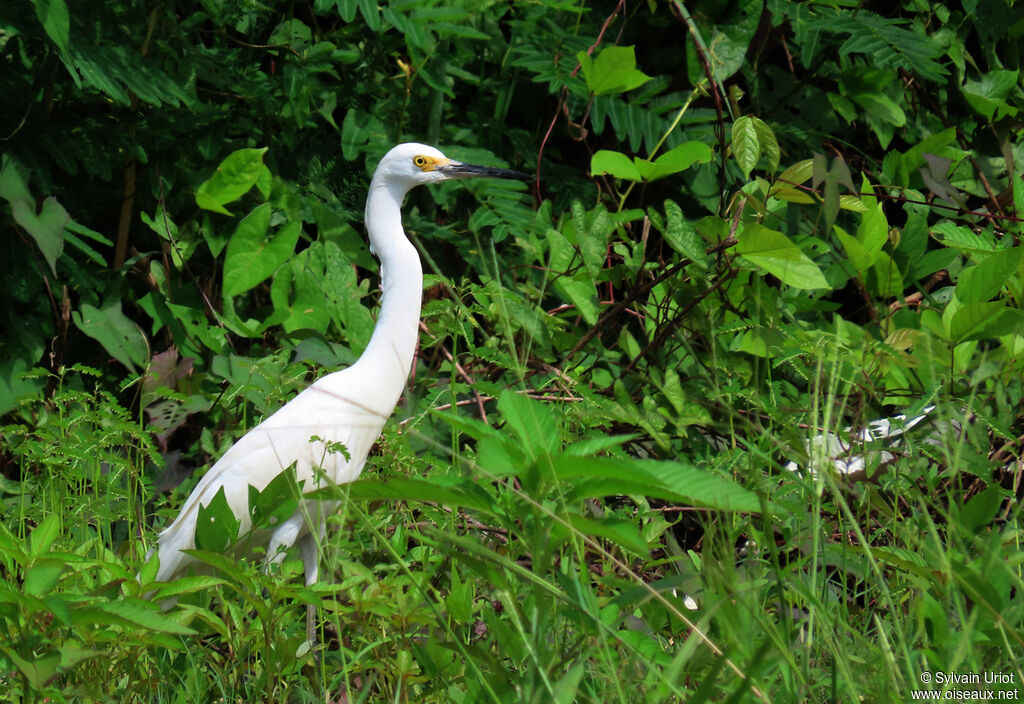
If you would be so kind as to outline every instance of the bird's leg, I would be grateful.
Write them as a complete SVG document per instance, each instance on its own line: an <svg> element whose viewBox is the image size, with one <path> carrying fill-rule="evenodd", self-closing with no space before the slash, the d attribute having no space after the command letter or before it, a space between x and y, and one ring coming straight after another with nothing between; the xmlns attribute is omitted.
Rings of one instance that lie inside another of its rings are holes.
<svg viewBox="0 0 1024 704"><path fill-rule="evenodd" d="M307 588L319 580L319 556L317 546L318 540L323 531L322 527L317 532L311 531L300 539L299 544L304 568L305 582ZM311 645L316 643L316 616L314 604L307 604L307 639Z"/></svg>

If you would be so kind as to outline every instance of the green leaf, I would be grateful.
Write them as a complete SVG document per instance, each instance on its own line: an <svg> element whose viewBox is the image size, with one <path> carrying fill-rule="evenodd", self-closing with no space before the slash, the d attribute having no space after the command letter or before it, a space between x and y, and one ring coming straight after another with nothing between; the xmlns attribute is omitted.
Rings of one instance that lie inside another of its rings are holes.
<svg viewBox="0 0 1024 704"><path fill-rule="evenodd" d="M769 172L773 174L778 167L781 155L781 151L776 137L773 130L762 120L756 117L750 117L754 127L759 145L760 151L768 159L769 165Z"/></svg>
<svg viewBox="0 0 1024 704"><path fill-rule="evenodd" d="M578 200L574 200L571 207L573 225L580 253L587 271L591 277L596 278L603 268L607 254L607 239L614 226L607 209L603 205L599 205L587 212Z"/></svg>
<svg viewBox="0 0 1024 704"><path fill-rule="evenodd" d="M80 311L72 311L72 319L80 331L99 342L108 353L133 372L140 366L144 366L148 357L149 349L145 336L136 324L125 316L121 308L121 301L116 301L101 309L96 308L86 303L82 303Z"/></svg>
<svg viewBox="0 0 1024 704"><path fill-rule="evenodd" d="M742 487L723 475L681 463L668 461L582 457L560 455L552 459L553 469L560 480L573 486L568 499L575 500L617 495L639 495L671 501L681 501L704 507L730 511L761 512L761 504L756 494Z"/></svg>
<svg viewBox="0 0 1024 704"><path fill-rule="evenodd" d="M70 220L70 215L51 195L44 200L41 211L36 214L34 203L22 199L12 203L12 213L16 222L24 227L36 242L48 263L52 272L56 275L56 262L64 248L64 228Z"/></svg>
<svg viewBox="0 0 1024 704"><path fill-rule="evenodd" d="M781 182L790 185L800 185L807 181L812 176L814 164L814 159L806 159L792 165L785 170L781 175L777 177L776 182Z"/></svg>
<svg viewBox="0 0 1024 704"><path fill-rule="evenodd" d="M297 482L295 465L293 464L275 476L261 491L250 485L248 489L248 500L252 529L267 528L274 529L293 515L298 507L302 494L302 482Z"/></svg>
<svg viewBox="0 0 1024 704"><path fill-rule="evenodd" d="M270 203L264 203L256 208L240 222L228 243L224 266L223 292L225 296L235 296L251 289L272 275L293 254L301 229L301 221L294 220L287 223L273 237L267 237L272 211Z"/></svg>
<svg viewBox="0 0 1024 704"><path fill-rule="evenodd" d="M0 170L0 196L10 203L15 222L22 226L34 240L49 265L52 272L56 275L56 262L63 251L64 243L64 229L70 221L70 216L52 195L44 200L41 211L37 213L34 199L28 187L28 182L17 161L4 153Z"/></svg>
<svg viewBox="0 0 1024 704"><path fill-rule="evenodd" d="M878 252L872 267L872 271L874 275L874 293L881 298L893 298L901 296L904 288L902 276L898 268L886 252Z"/></svg>
<svg viewBox="0 0 1024 704"><path fill-rule="evenodd" d="M652 162L645 159L635 158L634 162L642 180L651 181L681 172L688 168L695 163L707 163L714 157L711 147L702 142L691 141L681 144L658 157Z"/></svg>
<svg viewBox="0 0 1024 704"><path fill-rule="evenodd" d="M237 150L224 159L211 177L200 185L196 193L196 203L200 208L228 215L232 214L223 206L236 200L249 191L254 186L265 180L269 182L270 172L261 159L268 148L248 148Z"/></svg>
<svg viewBox="0 0 1024 704"><path fill-rule="evenodd" d="M963 94L969 104L987 119L991 120L1016 115L1019 110L1007 102L1007 98L1017 85L1019 72L1015 70L995 70L986 74L978 81L965 81L962 90Z"/></svg>
<svg viewBox="0 0 1024 704"><path fill-rule="evenodd" d="M318 241L291 258L275 274L270 293L274 309L274 324L280 324L285 331L310 330L325 334L332 319L345 334L354 350L363 349L368 342L374 327L373 319L366 307L360 302L366 291L360 288L352 263L334 242Z"/></svg>
<svg viewBox="0 0 1024 704"><path fill-rule="evenodd" d="M833 228L845 250L847 255L857 272L863 276L870 268L873 262L873 258L861 242L854 237L850 235L838 225L834 225Z"/></svg>
<svg viewBox="0 0 1024 704"><path fill-rule="evenodd" d="M980 236L968 227L945 220L937 223L930 228L931 233L936 239L947 247L951 247L966 253L982 253L987 254L999 251L992 236Z"/></svg>
<svg viewBox="0 0 1024 704"><path fill-rule="evenodd" d="M631 522L612 517L606 517L598 519L587 518L571 514L564 517L573 529L583 534L604 539L639 555L647 555L649 551L648 545L635 525Z"/></svg>
<svg viewBox="0 0 1024 704"><path fill-rule="evenodd" d="M976 265L963 270L957 282L955 291L957 299L964 304L986 302L998 295L1020 266L1024 255L1024 247L1019 246L1006 250L1001 250L989 256Z"/></svg>
<svg viewBox="0 0 1024 704"><path fill-rule="evenodd" d="M70 24L69 12L64 0L33 0L37 16L47 35L51 39L61 52L67 52L69 44Z"/></svg>
<svg viewBox="0 0 1024 704"><path fill-rule="evenodd" d="M857 233L857 239L864 247L873 264L876 257L888 239L888 224L881 206L879 203L866 211L863 215Z"/></svg>
<svg viewBox="0 0 1024 704"><path fill-rule="evenodd" d="M166 598L203 591L227 583L224 579L207 575L189 575L165 584L158 589L153 596L153 601L159 601Z"/></svg>
<svg viewBox="0 0 1024 704"><path fill-rule="evenodd" d="M666 225L663 233L666 241L673 249L691 260L702 268L707 268L707 257L703 243L696 231L695 223L685 218L680 206L675 201L668 200L664 202L666 217Z"/></svg>
<svg viewBox="0 0 1024 704"><path fill-rule="evenodd" d="M195 544L197 549L212 552L223 552L238 537L240 521L233 513L226 499L224 488L222 485L208 505L199 505L195 534Z"/></svg>
<svg viewBox="0 0 1024 704"><path fill-rule="evenodd" d="M34 560L40 557L49 551L59 535L60 525L60 514L56 512L51 512L33 529L29 537L29 555Z"/></svg>
<svg viewBox="0 0 1024 704"><path fill-rule="evenodd" d="M485 493L482 497L478 493L459 486L444 486L432 480L413 478L393 478L385 481L366 479L357 480L341 489L349 499L369 501L390 500L400 500L437 503L441 505L460 506L471 509L488 511L493 509L493 499ZM312 498L322 495L328 498L335 498L336 489L320 493L314 492L308 495Z"/></svg>
<svg viewBox="0 0 1024 704"><path fill-rule="evenodd" d="M633 46L608 46L594 59L585 52L579 52L576 57L580 63L589 91L595 95L612 95L634 89L652 79L636 68L635 50Z"/></svg>
<svg viewBox="0 0 1024 704"><path fill-rule="evenodd" d="M457 570L453 570L448 594L445 598L445 606L452 619L457 623L470 623L473 614L474 586L472 581L463 582L459 578Z"/></svg>
<svg viewBox="0 0 1024 704"><path fill-rule="evenodd" d="M731 143L733 155L745 178L749 178L750 173L756 165L760 157L761 149L756 128L751 117L744 116L736 120L733 125Z"/></svg>
<svg viewBox="0 0 1024 704"><path fill-rule="evenodd" d="M975 496L960 510L959 517L960 523L971 532L977 533L988 526L992 521L1001 505L1006 492L997 484L993 484Z"/></svg>
<svg viewBox="0 0 1024 704"><path fill-rule="evenodd" d="M40 655L30 655L31 660L24 658L13 649L5 645L0 644L0 652L4 653L24 676L31 687L37 690L42 690L57 673L60 663L60 654L50 651L46 651Z"/></svg>
<svg viewBox="0 0 1024 704"><path fill-rule="evenodd" d="M886 95L879 93L863 93L853 96L854 100L863 107L871 118L877 117L897 127L903 127L906 123L906 114L898 104Z"/></svg>
<svg viewBox="0 0 1024 704"><path fill-rule="evenodd" d="M573 304L588 323L593 324L597 320L599 313L594 282L588 271L584 269L573 275L568 274L576 250L562 233L552 229L548 231L547 237L550 248L550 260L549 264L551 271L561 274L552 284L552 289L565 300Z"/></svg>
<svg viewBox="0 0 1024 704"><path fill-rule="evenodd" d="M590 171L592 175L608 174L620 179L632 181L641 181L642 177L634 161L626 155L619 152L607 150L599 150L592 156Z"/></svg>
<svg viewBox="0 0 1024 704"><path fill-rule="evenodd" d="M1009 308L1001 301L986 302L965 304L954 311L948 322L944 314L943 319L949 339L956 343L993 338L1024 330L1024 311Z"/></svg>
<svg viewBox="0 0 1024 704"><path fill-rule="evenodd" d="M537 457L541 452L554 453L559 449L561 441L559 426L550 408L545 404L507 389L499 396L498 407L508 426L515 432L524 448L532 456Z"/></svg>
<svg viewBox="0 0 1024 704"><path fill-rule="evenodd" d="M23 588L24 593L31 596L40 597L48 595L56 585L67 566L64 561L53 559L42 559L34 562L25 572L25 577Z"/></svg>
<svg viewBox="0 0 1024 704"><path fill-rule="evenodd" d="M137 599L121 599L115 602L102 602L93 607L112 616L120 622L132 624L139 626L146 630L183 636L188 636L197 634L194 630L180 624L163 614L158 607L150 602Z"/></svg>
<svg viewBox="0 0 1024 704"><path fill-rule="evenodd" d="M746 225L734 250L754 264L764 269L784 283L799 289L826 289L830 288L820 268L811 260L791 241L783 233L769 229L759 224Z"/></svg>
<svg viewBox="0 0 1024 704"><path fill-rule="evenodd" d="M850 34L849 38L840 46L839 53L844 56L853 53L859 53L870 59L872 65L881 68L904 68L931 81L941 81L949 71L933 59L943 55L944 51L940 43L919 29L905 29L900 27L906 20L885 18L864 9L855 13L836 11L820 13L822 29L829 32Z"/></svg>

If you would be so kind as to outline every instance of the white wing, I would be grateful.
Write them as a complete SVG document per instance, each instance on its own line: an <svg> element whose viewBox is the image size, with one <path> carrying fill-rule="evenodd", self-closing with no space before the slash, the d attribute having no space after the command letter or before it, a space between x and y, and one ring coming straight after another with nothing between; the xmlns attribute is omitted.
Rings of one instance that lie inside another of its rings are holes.
<svg viewBox="0 0 1024 704"><path fill-rule="evenodd" d="M261 491L278 475L295 462L297 480L304 481L303 489L310 492L321 486L314 474L314 468L322 469L330 483L342 484L355 480L362 470L367 455L398 399L381 398L381 388L372 371L358 365L323 377L245 435L214 464L193 490L173 523L160 533L158 546L160 565L156 581L167 581L179 576L194 560L180 551L193 549L199 507L208 505L222 487L233 514L241 521L240 534L246 534L251 527L248 502L249 486ZM301 517L303 509L300 505L287 530L277 531L270 543L288 547L310 530ZM350 458L337 450L330 451L328 444L343 444Z"/></svg>

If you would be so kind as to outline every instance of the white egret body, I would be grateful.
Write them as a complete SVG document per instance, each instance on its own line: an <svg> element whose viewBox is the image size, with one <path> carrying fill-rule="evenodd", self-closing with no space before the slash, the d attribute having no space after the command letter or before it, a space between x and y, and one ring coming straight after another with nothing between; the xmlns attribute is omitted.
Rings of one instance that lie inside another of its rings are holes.
<svg viewBox="0 0 1024 704"><path fill-rule="evenodd" d="M365 208L365 223L373 253L380 258L381 270L381 309L372 337L361 357L348 368L324 376L245 435L214 464L188 497L176 519L158 537L159 568L155 581L167 581L182 575L195 560L181 551L194 549L199 506L208 505L222 487L230 509L241 523L239 535L250 533L251 525L248 498L250 486L262 491L275 477L294 463L304 491L354 481L362 470L369 451L395 407L406 384L416 346L421 305L423 273L418 253L405 235L401 222L401 206L407 191L420 184L476 176L527 179L526 175L510 170L464 164L449 159L433 147L408 142L392 148L379 163L371 182ZM335 502L301 501L298 511L268 534L249 538L266 544L268 561L281 561L288 547L300 541L307 585L317 580L319 563L315 538L322 534L326 516L336 509ZM342 443L349 454L328 451L327 443ZM315 478L314 469L320 468L327 480L322 484Z"/></svg>

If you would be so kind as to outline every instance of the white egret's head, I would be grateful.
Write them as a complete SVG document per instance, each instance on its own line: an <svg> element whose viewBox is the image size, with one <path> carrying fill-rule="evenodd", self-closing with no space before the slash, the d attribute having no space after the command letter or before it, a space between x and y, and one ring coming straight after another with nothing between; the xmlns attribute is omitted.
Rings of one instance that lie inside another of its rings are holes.
<svg viewBox="0 0 1024 704"><path fill-rule="evenodd" d="M450 159L433 147L416 143L403 143L394 147L382 158L375 171L373 181L385 184L399 184L406 190L420 184L426 184L455 178L488 177L524 180L533 179L529 175L516 171L502 168L467 164Z"/></svg>

